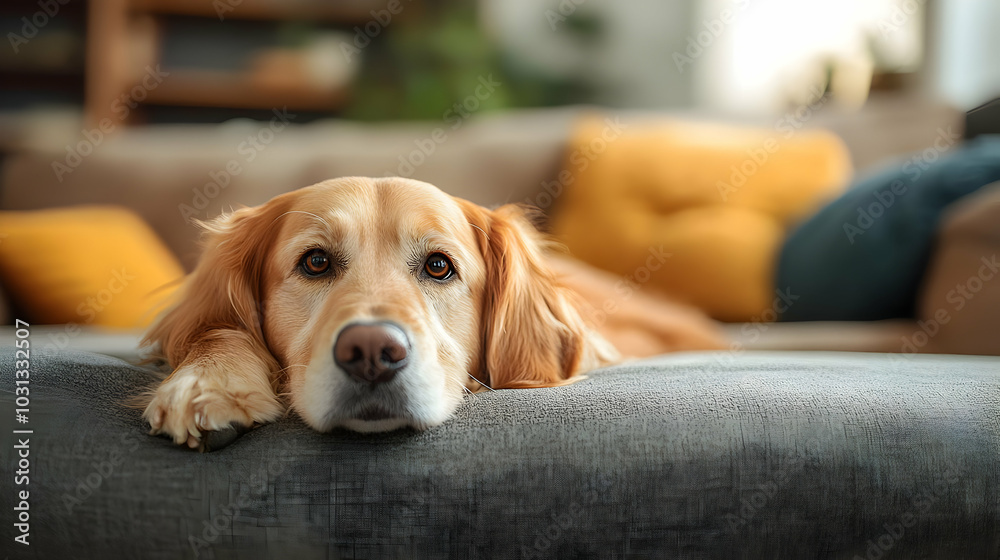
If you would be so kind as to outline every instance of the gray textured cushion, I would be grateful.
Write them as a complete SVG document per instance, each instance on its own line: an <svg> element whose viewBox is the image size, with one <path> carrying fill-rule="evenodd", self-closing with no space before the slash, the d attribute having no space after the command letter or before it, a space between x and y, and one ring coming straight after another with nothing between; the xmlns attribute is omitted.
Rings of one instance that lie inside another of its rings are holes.
<svg viewBox="0 0 1000 560"><path fill-rule="evenodd" d="M312 432L294 417L254 430L224 450L202 455L146 435L138 412L119 403L154 379L152 374L112 358L68 351L51 354L31 354L31 547L14 544L10 505L5 508L2 539L12 557L247 558L409 557L562 558L996 558L1000 552L1000 358L921 356L906 361L878 354L680 354L608 369L572 386L556 389L499 391L468 397L453 421L431 431L368 435ZM6 469L15 463L11 430L20 427L13 422L13 353L0 351L6 434L0 457ZM0 484L4 504L11 504L15 489L9 471Z"/></svg>

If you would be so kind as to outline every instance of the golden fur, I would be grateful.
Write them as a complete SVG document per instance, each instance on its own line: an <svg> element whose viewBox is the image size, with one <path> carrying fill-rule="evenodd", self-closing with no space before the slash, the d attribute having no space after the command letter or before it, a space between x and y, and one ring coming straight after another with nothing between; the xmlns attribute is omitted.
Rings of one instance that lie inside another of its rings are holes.
<svg viewBox="0 0 1000 560"><path fill-rule="evenodd" d="M484 389L561 386L584 372L619 360L617 351L598 330L635 355L722 346L709 320L666 302L631 299L600 325L588 319L588 305L601 305L614 281L598 275L581 279L579 265L551 258L545 243L517 206L507 205L493 211L447 195L431 185L407 179L341 178L284 194L260 206L238 210L208 224L203 256L182 290L179 301L149 332L144 339L175 369L151 395L144 414L154 433L165 433L177 443L200 448L205 433L234 423L246 426L274 421L289 407L315 429L323 431L339 427L363 431L384 431L406 426L422 429L445 422L466 393ZM335 365L331 348L343 325L360 320L390 321L402 327L412 342L413 359L392 383L363 391ZM327 251L336 262L336 272L325 278L306 277L296 269L304 252L317 248ZM420 275L420 263L435 251L450 256L456 271L453 280L438 283ZM387 419L361 420L362 410L374 402L394 413ZM613 329L634 333L635 347ZM563 283L575 279L577 291ZM650 308L666 317L650 317ZM557 269L572 273L560 279Z"/></svg>

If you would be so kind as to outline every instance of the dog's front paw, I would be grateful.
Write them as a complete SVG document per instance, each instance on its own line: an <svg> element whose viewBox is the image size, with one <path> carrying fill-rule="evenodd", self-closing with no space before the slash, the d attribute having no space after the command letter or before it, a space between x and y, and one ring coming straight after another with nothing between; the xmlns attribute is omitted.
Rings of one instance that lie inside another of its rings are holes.
<svg viewBox="0 0 1000 560"><path fill-rule="evenodd" d="M143 414L143 418L150 423L152 435L165 435L171 438L175 443L204 451L218 449L227 445L255 424L271 422L281 416L283 407L270 388L256 387L237 383L197 366L186 366L176 371L159 386Z"/></svg>

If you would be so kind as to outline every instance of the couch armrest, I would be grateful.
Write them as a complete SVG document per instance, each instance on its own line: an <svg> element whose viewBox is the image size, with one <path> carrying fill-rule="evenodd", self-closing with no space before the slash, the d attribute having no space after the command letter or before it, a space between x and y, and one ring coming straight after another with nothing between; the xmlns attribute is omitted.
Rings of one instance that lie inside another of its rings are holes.
<svg viewBox="0 0 1000 560"><path fill-rule="evenodd" d="M919 349L942 353L982 354L1000 355L1000 181L986 186L949 207L941 223L936 247L927 272L919 303L920 328L914 331L912 344Z"/></svg>

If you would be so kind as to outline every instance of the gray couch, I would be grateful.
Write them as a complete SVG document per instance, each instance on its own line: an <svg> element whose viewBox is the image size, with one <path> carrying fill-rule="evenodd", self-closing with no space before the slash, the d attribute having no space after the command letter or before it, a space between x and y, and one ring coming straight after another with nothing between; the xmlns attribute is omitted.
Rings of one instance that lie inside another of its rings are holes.
<svg viewBox="0 0 1000 560"><path fill-rule="evenodd" d="M900 341L919 328L914 320L863 324L731 324L735 352L681 354L615 367L565 388L492 392L467 398L456 418L435 430L374 435L312 433L294 416L250 432L229 447L200 455L147 435L138 411L124 405L128 398L155 382L157 374L85 350L134 359L137 332L106 333L88 326L68 337L63 326L32 326L30 423L16 424L12 349L0 350L1 395L8 424L0 455L5 466L16 463L18 429L30 429L30 489L6 475L0 483L4 503L20 504L14 491L30 490L30 547L16 544L11 506L3 518L3 552L13 558L444 558L1000 558L1000 358L786 351L792 349L900 352ZM34 209L59 204L118 203L138 211L190 268L197 231L186 222L179 205L192 203L212 171L223 169L254 124L235 123L224 126L126 130L60 182L52 174L51 161L64 150L65 141L34 137L4 163L0 209ZM413 175L482 204L524 201L557 173L576 111L567 109L472 119L448 137ZM201 211L206 218L231 205L257 204L278 193L336 175L381 175L439 123L363 127L349 123L319 123L287 130ZM819 114L810 124L830 126L846 138L858 168L928 145L937 127L956 116L948 111L901 111L892 106L875 119L829 121ZM958 227L974 253L993 237ZM0 348L14 343L13 328L0 328ZM933 274L929 285L950 286L951 276ZM968 261L942 250L941 263ZM963 268L948 263L948 272L969 276Z"/></svg>
<svg viewBox="0 0 1000 560"><path fill-rule="evenodd" d="M16 545L10 505L3 517L3 548L11 558L861 558L998 558L1000 549L1000 358L919 356L909 360L882 354L814 353L679 354L609 368L567 388L506 390L467 397L454 419L425 433L403 431L380 435L313 432L294 416L252 431L222 450L201 455L147 434L139 412L123 402L155 380L155 374L110 357L70 351L32 353L30 422L13 424L13 351L0 351L6 430L31 428L30 445L30 486L14 486L14 476L1 477L0 494L8 505L17 490L30 489L30 546ZM2 464L16 464L14 444L0 446Z"/></svg>

